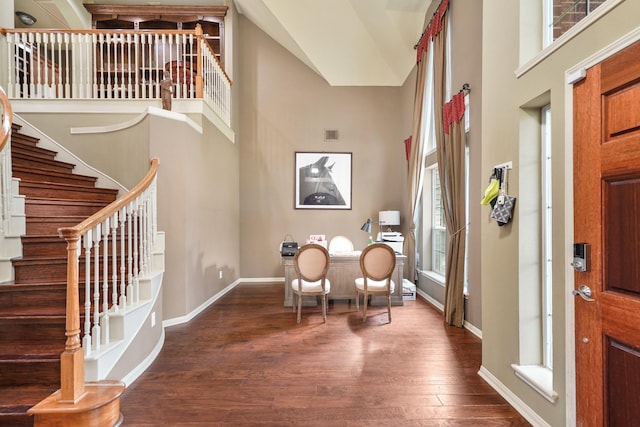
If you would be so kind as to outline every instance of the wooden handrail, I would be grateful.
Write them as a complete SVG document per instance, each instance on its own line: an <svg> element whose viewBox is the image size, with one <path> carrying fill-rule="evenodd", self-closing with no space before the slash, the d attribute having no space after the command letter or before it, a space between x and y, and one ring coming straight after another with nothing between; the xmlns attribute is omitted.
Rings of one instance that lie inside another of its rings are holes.
<svg viewBox="0 0 640 427"><path fill-rule="evenodd" d="M2 106L2 122L0 130L0 152L3 150L9 138L11 132L12 120L12 110L10 102L8 97L6 93L2 87L0 87L0 103Z"/></svg>
<svg viewBox="0 0 640 427"><path fill-rule="evenodd" d="M14 29L0 28L0 33L4 35L8 34L31 33L51 33L74 34L103 34L108 33L128 35L129 34L133 35L138 34L158 34L185 35L196 34L195 30L172 30L166 29L157 30L149 29L137 30L125 29L121 30L109 29L44 29L24 28Z"/></svg>
<svg viewBox="0 0 640 427"><path fill-rule="evenodd" d="M226 71L222 65L212 49L208 44L208 43L199 43L199 47L202 44L205 46L205 47L211 54L217 63L224 76L231 86L233 83L231 79L226 72ZM202 59L202 54L199 50L198 55L198 60L201 61Z"/></svg>
<svg viewBox="0 0 640 427"><path fill-rule="evenodd" d="M63 227L58 229L58 232L61 237L66 238L75 236L78 237L88 230L104 221L123 207L137 198L149 187L156 175L159 163L159 158L152 158L150 162L151 166L145 177L126 194L101 210L83 221L77 225L72 227Z"/></svg>
<svg viewBox="0 0 640 427"><path fill-rule="evenodd" d="M112 216L121 209L134 201L148 189L155 179L159 163L158 158L152 158L151 167L143 179L126 194L90 217L73 227L63 227L58 229L59 235L67 240L67 281L66 304L66 337L65 349L61 356L61 384L60 397L62 402L77 402L85 393L84 358L84 352L81 346L80 330L79 281L79 267L78 263L80 252L80 239L83 234Z"/></svg>

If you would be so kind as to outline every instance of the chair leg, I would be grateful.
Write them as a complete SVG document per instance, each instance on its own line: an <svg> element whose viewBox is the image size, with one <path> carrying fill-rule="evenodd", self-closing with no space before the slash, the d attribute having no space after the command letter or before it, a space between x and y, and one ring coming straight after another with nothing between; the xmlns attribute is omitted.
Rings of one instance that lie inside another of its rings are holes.
<svg viewBox="0 0 640 427"><path fill-rule="evenodd" d="M363 295L363 317L362 321L365 322L366 322L366 317L368 301L367 302L368 296L365 292Z"/></svg>
<svg viewBox="0 0 640 427"><path fill-rule="evenodd" d="M292 294L291 298L292 302L292 311L295 313L297 309L296 303L297 299L297 294L293 293Z"/></svg>
<svg viewBox="0 0 640 427"><path fill-rule="evenodd" d="M301 320L301 313L302 299L302 295L300 294L298 295L297 314L297 323L299 324Z"/></svg>
<svg viewBox="0 0 640 427"><path fill-rule="evenodd" d="M327 298L326 294L322 296L322 305L323 319L326 324L327 312Z"/></svg>
<svg viewBox="0 0 640 427"><path fill-rule="evenodd" d="M388 295L388 313L389 323L391 323L391 295Z"/></svg>
<svg viewBox="0 0 640 427"><path fill-rule="evenodd" d="M359 304L360 294L357 290L356 292L356 296L355 300L356 308L356 312L359 313Z"/></svg>

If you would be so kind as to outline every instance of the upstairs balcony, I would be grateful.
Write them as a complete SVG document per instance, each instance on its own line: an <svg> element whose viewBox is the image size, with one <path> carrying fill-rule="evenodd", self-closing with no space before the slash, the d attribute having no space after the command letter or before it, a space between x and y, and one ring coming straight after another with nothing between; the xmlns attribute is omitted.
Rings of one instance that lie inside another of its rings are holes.
<svg viewBox="0 0 640 427"><path fill-rule="evenodd" d="M230 127L230 111L231 81L221 65L219 57L212 49L200 26L192 30L122 30L102 29L78 30L2 29L6 45L7 59L0 62L6 64L6 81L0 82L11 100L60 99L72 99L163 100L163 107L169 109L170 100L200 99L207 104L226 126Z"/></svg>

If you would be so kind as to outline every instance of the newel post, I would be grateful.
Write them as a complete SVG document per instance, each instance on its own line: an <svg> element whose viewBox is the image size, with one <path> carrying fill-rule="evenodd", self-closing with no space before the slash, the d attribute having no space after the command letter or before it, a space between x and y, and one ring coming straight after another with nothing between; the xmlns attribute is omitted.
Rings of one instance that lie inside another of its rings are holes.
<svg viewBox="0 0 640 427"><path fill-rule="evenodd" d="M197 47L197 62L196 85L196 98L203 98L203 75L204 71L203 66L203 61L202 54L203 56L202 47L202 43L204 39L203 34L202 26L199 24L197 24L195 29L196 33Z"/></svg>
<svg viewBox="0 0 640 427"><path fill-rule="evenodd" d="M66 338L65 349L61 356L61 402L76 402L85 392L84 359L84 351L81 346L80 333L79 290L79 248L80 236L76 233L66 233L60 230L67 243L67 277L66 300Z"/></svg>

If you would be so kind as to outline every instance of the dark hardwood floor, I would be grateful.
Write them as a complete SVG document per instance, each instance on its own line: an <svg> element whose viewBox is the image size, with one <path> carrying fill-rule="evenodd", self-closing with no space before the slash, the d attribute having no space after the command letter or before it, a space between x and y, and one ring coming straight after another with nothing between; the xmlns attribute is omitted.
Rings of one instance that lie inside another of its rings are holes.
<svg viewBox="0 0 640 427"><path fill-rule="evenodd" d="M300 325L291 309L283 307L283 284L247 285L238 286L188 324L167 328L164 348L150 368L125 391L120 404L126 426L444 426L530 426L528 422L477 375L481 361L481 342L466 330L444 325L441 313L422 300L406 301L404 306L392 307L393 323L387 324L386 306L370 308L367 323L363 324L352 303L338 301L330 303L327 324L322 323L321 307L304 307Z"/></svg>

